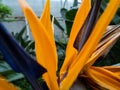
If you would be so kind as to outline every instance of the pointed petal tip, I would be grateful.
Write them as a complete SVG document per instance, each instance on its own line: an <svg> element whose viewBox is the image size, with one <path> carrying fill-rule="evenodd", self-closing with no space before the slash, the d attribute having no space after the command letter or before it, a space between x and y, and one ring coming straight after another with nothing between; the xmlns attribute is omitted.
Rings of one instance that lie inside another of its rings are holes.
<svg viewBox="0 0 120 90"><path fill-rule="evenodd" d="M18 0L18 2L20 6L23 11L29 8L30 9L31 9L27 2L25 1L27 0Z"/></svg>

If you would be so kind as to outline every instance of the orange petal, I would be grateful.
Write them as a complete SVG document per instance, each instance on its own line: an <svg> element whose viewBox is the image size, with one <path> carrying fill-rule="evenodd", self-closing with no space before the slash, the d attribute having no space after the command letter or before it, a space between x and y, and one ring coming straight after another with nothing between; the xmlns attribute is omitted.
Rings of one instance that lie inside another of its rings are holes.
<svg viewBox="0 0 120 90"><path fill-rule="evenodd" d="M64 62L60 71L60 75L61 77L63 73L65 73L69 66L72 62L72 61L74 58L75 56L76 58L77 51L73 46L75 39L78 33L84 22L87 17L87 16L89 13L91 6L91 1L89 0L83 0L83 2L79 8L75 17L71 32L67 47L66 52L66 56Z"/></svg>
<svg viewBox="0 0 120 90"><path fill-rule="evenodd" d="M48 35L51 37L49 37L51 40L51 42L53 46L54 54L56 54L56 58L58 56L57 55L56 47L54 37L53 28L50 18L50 0L47 0L43 11L39 21L45 28L48 33ZM57 58L56 59L56 65L55 67L57 72L57 62L58 64L57 59L59 58Z"/></svg>
<svg viewBox="0 0 120 90"><path fill-rule="evenodd" d="M47 0L45 5L44 9L40 18L40 22L43 24L46 29L46 30L52 38L54 35L53 36L52 26L50 18L50 0Z"/></svg>
<svg viewBox="0 0 120 90"><path fill-rule="evenodd" d="M118 75L119 77L120 75L120 66L104 66L103 68L108 70Z"/></svg>
<svg viewBox="0 0 120 90"><path fill-rule="evenodd" d="M57 64L57 60L56 51L54 50L55 46L54 46L51 38L46 29L43 25L39 20L32 10L25 1L26 0L19 0L19 2L28 21L31 29L32 34L35 40L36 55L37 59L38 62L47 69L47 72L44 76L43 74L45 81L46 81L48 86L51 90L56 89L54 90L58 90L57 78L56 77Z"/></svg>
<svg viewBox="0 0 120 90"><path fill-rule="evenodd" d="M18 90L18 88L17 88L13 85L8 82L8 81L1 77L0 78L0 90Z"/></svg>
<svg viewBox="0 0 120 90"><path fill-rule="evenodd" d="M57 56L56 47L54 37L53 28L50 18L50 0L47 0L45 6L45 7L39 21L45 28L48 33L49 37L50 35L51 42L53 46L54 52L56 54L56 58ZM57 65L58 61L57 63L57 57L56 60L56 72L57 70Z"/></svg>
<svg viewBox="0 0 120 90"><path fill-rule="evenodd" d="M94 82L103 87L110 90L119 90L120 82L119 84L120 80L119 76L103 68L99 67L91 67L87 72L88 77L92 79Z"/></svg>

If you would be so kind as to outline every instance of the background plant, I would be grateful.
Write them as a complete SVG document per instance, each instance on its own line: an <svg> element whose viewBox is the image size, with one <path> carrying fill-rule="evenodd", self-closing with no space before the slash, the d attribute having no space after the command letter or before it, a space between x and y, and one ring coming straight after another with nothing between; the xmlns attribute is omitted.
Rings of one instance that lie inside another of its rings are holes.
<svg viewBox="0 0 120 90"><path fill-rule="evenodd" d="M34 57L35 55L35 50L34 41L30 39L30 36L26 35L26 25L20 30L21 31L16 33L12 32L12 34L13 36L24 49L24 50L30 54L30 55Z"/></svg>
<svg viewBox="0 0 120 90"><path fill-rule="evenodd" d="M2 0L0 0L0 21L4 21L6 17L10 16L11 14L12 16L12 10L9 6L2 4Z"/></svg>

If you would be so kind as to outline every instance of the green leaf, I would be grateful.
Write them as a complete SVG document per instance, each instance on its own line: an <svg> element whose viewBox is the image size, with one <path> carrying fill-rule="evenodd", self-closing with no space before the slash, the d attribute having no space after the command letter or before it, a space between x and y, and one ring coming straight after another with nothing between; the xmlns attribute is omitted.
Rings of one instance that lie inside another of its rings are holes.
<svg viewBox="0 0 120 90"><path fill-rule="evenodd" d="M17 81L18 80L24 78L24 76L22 74L18 73L12 73L6 76L6 77L9 82Z"/></svg>
<svg viewBox="0 0 120 90"><path fill-rule="evenodd" d="M13 82L11 81L16 81L24 77L23 75L19 73L15 73L11 68L5 61L1 60L0 63L0 74L4 76L6 78L7 78L8 81Z"/></svg>
<svg viewBox="0 0 120 90"><path fill-rule="evenodd" d="M3 4L2 5L2 1L0 1L0 21L4 20L5 18L11 15L12 15L12 9L9 7Z"/></svg>
<svg viewBox="0 0 120 90"><path fill-rule="evenodd" d="M4 74L13 70L11 68L5 61L1 60L0 60L0 74Z"/></svg>
<svg viewBox="0 0 120 90"><path fill-rule="evenodd" d="M65 8L61 8L60 12L62 17L62 18L66 19L66 14L68 10Z"/></svg>
<svg viewBox="0 0 120 90"><path fill-rule="evenodd" d="M73 7L76 7L78 4L78 0L74 0L73 5Z"/></svg>
<svg viewBox="0 0 120 90"><path fill-rule="evenodd" d="M79 9L73 9L69 10L67 13L66 11L66 16L64 17L66 17L65 21L67 34L69 37L70 34L73 22L74 19L77 11Z"/></svg>
<svg viewBox="0 0 120 90"><path fill-rule="evenodd" d="M65 16L67 20L72 21L72 23L74 19L77 11L79 9L72 9L66 12L66 16Z"/></svg>
<svg viewBox="0 0 120 90"><path fill-rule="evenodd" d="M34 45L34 41L29 39L29 37L25 34L26 32L26 25L20 30L21 31L16 33L12 32L12 34L14 37L18 42L25 50L25 51L29 53L30 55L35 56L35 50L34 52L35 46Z"/></svg>

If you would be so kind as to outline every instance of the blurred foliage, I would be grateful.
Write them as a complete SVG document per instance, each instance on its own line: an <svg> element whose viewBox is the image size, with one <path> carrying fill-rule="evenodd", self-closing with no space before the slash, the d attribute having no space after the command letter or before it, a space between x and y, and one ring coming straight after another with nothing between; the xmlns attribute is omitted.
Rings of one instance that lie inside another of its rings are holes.
<svg viewBox="0 0 120 90"><path fill-rule="evenodd" d="M57 48L58 60L58 72L59 72L64 60L65 56L65 52L66 46L67 44L64 42L56 40L56 43L55 41Z"/></svg>
<svg viewBox="0 0 120 90"><path fill-rule="evenodd" d="M13 83L17 86L21 88L20 90L33 90L31 86L29 84L25 78L23 78L16 81L13 81Z"/></svg>
<svg viewBox="0 0 120 90"><path fill-rule="evenodd" d="M119 53L120 49L120 38L112 48L109 53L105 56L100 57L96 62L94 65L97 66L103 66L107 65L108 66L120 63L120 51Z"/></svg>
<svg viewBox="0 0 120 90"><path fill-rule="evenodd" d="M72 9L68 10L64 8L61 9L61 14L62 16L65 20L66 27L66 31L68 36L69 37L72 26L74 18L75 18L76 13L78 9Z"/></svg>
<svg viewBox="0 0 120 90"><path fill-rule="evenodd" d="M12 32L12 34L13 36L24 49L24 50L30 54L31 56L35 56L35 42L32 40L30 40L29 36L26 35L26 25L21 29L23 30L19 30L21 31L16 33Z"/></svg>
<svg viewBox="0 0 120 90"><path fill-rule="evenodd" d="M0 21L2 21L7 17L10 15L12 15L12 9L6 5L2 4L2 0L0 0Z"/></svg>
<svg viewBox="0 0 120 90"><path fill-rule="evenodd" d="M78 0L74 0L73 5L73 7L76 7L78 4Z"/></svg>
<svg viewBox="0 0 120 90"><path fill-rule="evenodd" d="M8 81L13 82L11 81L15 81L19 79L23 78L23 75L18 73L15 73L11 68L5 61L0 59L0 74L1 74L6 77Z"/></svg>

